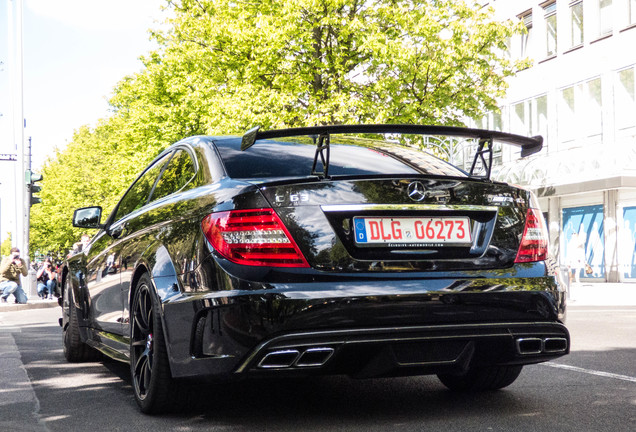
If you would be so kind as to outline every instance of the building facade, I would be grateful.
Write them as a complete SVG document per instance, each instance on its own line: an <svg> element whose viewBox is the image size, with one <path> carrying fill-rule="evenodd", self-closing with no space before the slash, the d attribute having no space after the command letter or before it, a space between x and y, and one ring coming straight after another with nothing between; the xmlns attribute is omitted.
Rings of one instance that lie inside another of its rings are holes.
<svg viewBox="0 0 636 432"><path fill-rule="evenodd" d="M636 282L636 90L635 85L636 63L636 0L553 0L541 2L530 0L497 0L488 2L495 10L497 19L522 20L528 31L510 41L510 55L516 58L530 57L534 64L510 79L506 99L501 101L501 113L491 114L474 126L531 136L543 135L545 148L538 154L522 159L510 149L503 148L497 156L499 162L495 178L529 187L536 192L548 223L551 248L563 268L569 266L581 281L600 282Z"/></svg>

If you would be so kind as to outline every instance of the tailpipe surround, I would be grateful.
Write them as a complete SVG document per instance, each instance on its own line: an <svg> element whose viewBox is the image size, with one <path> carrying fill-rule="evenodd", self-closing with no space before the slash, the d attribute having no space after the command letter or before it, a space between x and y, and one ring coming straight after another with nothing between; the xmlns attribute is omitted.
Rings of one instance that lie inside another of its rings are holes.
<svg viewBox="0 0 636 432"><path fill-rule="evenodd" d="M330 347L316 347L305 349L289 349L273 351L266 354L257 365L258 368L265 369L309 368L314 367L322 367L331 357L334 353L334 349Z"/></svg>
<svg viewBox="0 0 636 432"><path fill-rule="evenodd" d="M567 353L569 347L567 338L559 337L547 337L543 338L539 337L516 338L516 345L517 353L521 355L561 354Z"/></svg>

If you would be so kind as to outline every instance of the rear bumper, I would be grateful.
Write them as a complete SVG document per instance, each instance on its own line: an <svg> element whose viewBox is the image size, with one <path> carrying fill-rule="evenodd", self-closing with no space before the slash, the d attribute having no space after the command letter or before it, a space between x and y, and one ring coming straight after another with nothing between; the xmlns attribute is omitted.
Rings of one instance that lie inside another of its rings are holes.
<svg viewBox="0 0 636 432"><path fill-rule="evenodd" d="M538 363L569 353L570 340L568 330L562 324L530 323L507 323L503 324L470 324L466 325L360 329L289 334L277 337L261 344L241 362L235 373L242 375L270 375L274 372L298 373L345 374L363 378L370 377L445 373L460 373L467 370L469 366L505 365Z"/></svg>
<svg viewBox="0 0 636 432"><path fill-rule="evenodd" d="M213 376L224 377L282 374L347 374L361 377L445 373L462 370L469 366L495 364L529 364L548 360L569 353L569 333L561 321L565 310L564 297L553 277L545 277L519 278L361 280L329 283L264 284L236 281L234 286L242 289L177 295L165 302L163 316L172 373L175 377Z"/></svg>

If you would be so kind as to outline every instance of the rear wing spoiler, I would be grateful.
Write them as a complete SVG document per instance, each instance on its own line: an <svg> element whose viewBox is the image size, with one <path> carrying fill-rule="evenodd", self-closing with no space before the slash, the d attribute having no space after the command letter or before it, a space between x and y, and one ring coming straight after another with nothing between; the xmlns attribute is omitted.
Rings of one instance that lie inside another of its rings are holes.
<svg viewBox="0 0 636 432"><path fill-rule="evenodd" d="M521 157L525 157L539 152L544 144L542 136L528 137L495 131L458 127L422 125L388 124L373 124L369 125L339 125L306 127L261 131L259 126L250 129L242 136L241 151L248 150L257 140L298 136L316 136L318 139L316 143L316 153L311 175L328 176L330 134L352 134L359 133L382 134L411 134L435 136L444 136L464 138L470 138L478 140L478 148L474 156L470 172L470 177L479 177L474 174L477 163L481 162L486 172L481 178L489 179L492 167L493 145L494 141L510 144L521 148ZM314 171L319 157L323 165L323 172Z"/></svg>

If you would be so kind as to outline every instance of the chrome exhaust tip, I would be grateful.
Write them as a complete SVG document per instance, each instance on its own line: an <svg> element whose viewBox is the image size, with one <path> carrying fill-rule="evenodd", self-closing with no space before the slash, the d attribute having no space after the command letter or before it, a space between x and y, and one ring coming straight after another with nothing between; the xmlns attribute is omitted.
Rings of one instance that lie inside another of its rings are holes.
<svg viewBox="0 0 636 432"><path fill-rule="evenodd" d="M543 340L540 338L518 338L516 341L517 352L522 355L532 355L541 354L543 350Z"/></svg>
<svg viewBox="0 0 636 432"><path fill-rule="evenodd" d="M319 367L323 366L331 357L334 353L336 349L329 347L316 347L303 350L301 349L289 349L273 351L266 354L257 365L257 368L266 369L304 368Z"/></svg>
<svg viewBox="0 0 636 432"><path fill-rule="evenodd" d="M520 338L516 339L516 343L517 353L521 355L555 354L564 353L568 351L568 342L567 338L557 337L537 338L531 337L533 338Z"/></svg>
<svg viewBox="0 0 636 432"><path fill-rule="evenodd" d="M280 351L274 351L269 353L264 356L258 364L258 368L272 369L273 368L289 368L295 363L301 353L297 350L282 350Z"/></svg>
<svg viewBox="0 0 636 432"><path fill-rule="evenodd" d="M544 344L543 353L565 353L568 348L568 342L566 338L554 337L556 338L544 338Z"/></svg>
<svg viewBox="0 0 636 432"><path fill-rule="evenodd" d="M294 366L301 367L318 367L322 366L330 359L333 354L335 350L332 348L325 347L327 348L311 348L304 351L296 361Z"/></svg>

